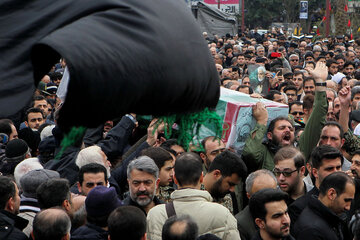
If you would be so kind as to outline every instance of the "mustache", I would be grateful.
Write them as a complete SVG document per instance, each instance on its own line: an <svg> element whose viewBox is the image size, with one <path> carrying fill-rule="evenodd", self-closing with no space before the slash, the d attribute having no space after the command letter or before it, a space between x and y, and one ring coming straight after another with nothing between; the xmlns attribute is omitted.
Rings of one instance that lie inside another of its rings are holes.
<svg viewBox="0 0 360 240"><path fill-rule="evenodd" d="M281 230L288 228L290 226L289 223L285 223L281 228Z"/></svg>
<svg viewBox="0 0 360 240"><path fill-rule="evenodd" d="M136 193L136 196L144 195L149 196L150 195L148 191L140 191Z"/></svg>

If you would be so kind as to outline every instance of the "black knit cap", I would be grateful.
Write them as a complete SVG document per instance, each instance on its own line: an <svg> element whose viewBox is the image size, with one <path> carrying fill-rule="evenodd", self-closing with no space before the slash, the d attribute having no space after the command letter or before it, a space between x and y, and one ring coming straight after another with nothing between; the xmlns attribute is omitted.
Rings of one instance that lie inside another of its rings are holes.
<svg viewBox="0 0 360 240"><path fill-rule="evenodd" d="M28 150L29 149L27 144L24 140L20 139L14 139L10 141L9 141L6 147L5 152L5 156L8 158L12 158L21 156L25 154Z"/></svg>

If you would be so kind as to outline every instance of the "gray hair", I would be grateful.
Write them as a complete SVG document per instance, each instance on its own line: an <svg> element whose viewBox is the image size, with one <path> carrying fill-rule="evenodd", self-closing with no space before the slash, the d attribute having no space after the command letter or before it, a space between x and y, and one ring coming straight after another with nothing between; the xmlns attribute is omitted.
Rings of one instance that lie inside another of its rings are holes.
<svg viewBox="0 0 360 240"><path fill-rule="evenodd" d="M81 150L78 154L75 161L76 165L80 168L85 165L91 163L96 163L100 164L104 166L104 158L102 154L101 153L102 149L98 146L94 145L94 146L87 147Z"/></svg>
<svg viewBox="0 0 360 240"><path fill-rule="evenodd" d="M293 57L297 57L295 58L299 59L299 56L296 54L291 54L289 57L289 59Z"/></svg>
<svg viewBox="0 0 360 240"><path fill-rule="evenodd" d="M334 98L338 97L337 96L337 92L332 88L326 88L326 91L332 91L334 94Z"/></svg>
<svg viewBox="0 0 360 240"><path fill-rule="evenodd" d="M155 163L150 157L146 156L142 156L135 159L130 162L127 168L127 176L129 179L131 171L135 169L141 171L148 173L152 175L157 179L159 175L159 169Z"/></svg>
<svg viewBox="0 0 360 240"><path fill-rule="evenodd" d="M351 91L351 100L354 100L352 99L356 96L355 95L360 93L360 86L354 86Z"/></svg>
<svg viewBox="0 0 360 240"><path fill-rule="evenodd" d="M270 171L266 169L261 169L251 173L246 179L245 184L246 188L246 192L250 194L255 180L258 177L264 175L268 175L273 178L276 183L277 183L277 180L274 174Z"/></svg>

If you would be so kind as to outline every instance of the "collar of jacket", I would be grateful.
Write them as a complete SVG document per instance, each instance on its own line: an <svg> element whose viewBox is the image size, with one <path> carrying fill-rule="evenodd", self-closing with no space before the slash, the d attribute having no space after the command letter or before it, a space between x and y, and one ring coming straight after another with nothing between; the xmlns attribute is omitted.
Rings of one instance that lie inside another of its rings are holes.
<svg viewBox="0 0 360 240"><path fill-rule="evenodd" d="M2 215L5 217L1 218L10 224L14 226L22 231L28 224L28 220L25 219L15 215L10 212L9 212L5 210L0 210L0 215Z"/></svg>
<svg viewBox="0 0 360 240"><path fill-rule="evenodd" d="M171 195L171 197L173 200L182 201L193 201L197 199L200 200L212 202L213 200L213 199L208 191L201 190L197 189L186 188L184 189L175 190Z"/></svg>
<svg viewBox="0 0 360 240"><path fill-rule="evenodd" d="M312 196L310 199L308 206L313 212L319 216L324 220L334 227L338 226L342 221L340 217L338 216L321 202L316 196Z"/></svg>

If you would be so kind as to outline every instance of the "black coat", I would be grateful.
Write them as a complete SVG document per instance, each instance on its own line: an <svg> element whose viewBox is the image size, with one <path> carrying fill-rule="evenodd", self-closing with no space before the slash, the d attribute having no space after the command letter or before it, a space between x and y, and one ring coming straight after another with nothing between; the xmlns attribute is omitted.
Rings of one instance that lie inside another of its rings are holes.
<svg viewBox="0 0 360 240"><path fill-rule="evenodd" d="M342 233L343 224L342 220L333 212L329 208L323 205L314 195L309 201L307 206L300 215L294 227L294 235L297 240L321 240L343 240L344 238L343 231Z"/></svg>
<svg viewBox="0 0 360 240"><path fill-rule="evenodd" d="M292 235L294 235L294 226L298 218L302 212L306 207L307 206L309 201L313 195L317 197L319 195L319 191L314 185L313 189L308 192L303 196L299 198L294 202L290 205L288 209L291 222L290 230Z"/></svg>
<svg viewBox="0 0 360 240"><path fill-rule="evenodd" d="M21 231L27 226L28 222L28 221L9 212L1 209L0 214L0 239L3 240L26 240L29 238Z"/></svg>
<svg viewBox="0 0 360 240"><path fill-rule="evenodd" d="M107 240L108 238L108 232L101 228L93 224L88 223L84 226L82 226L74 231L71 235L71 240Z"/></svg>
<svg viewBox="0 0 360 240"><path fill-rule="evenodd" d="M260 231L258 230L251 240L263 240L260 235ZM282 238L282 240L295 240L290 234L288 237Z"/></svg>

